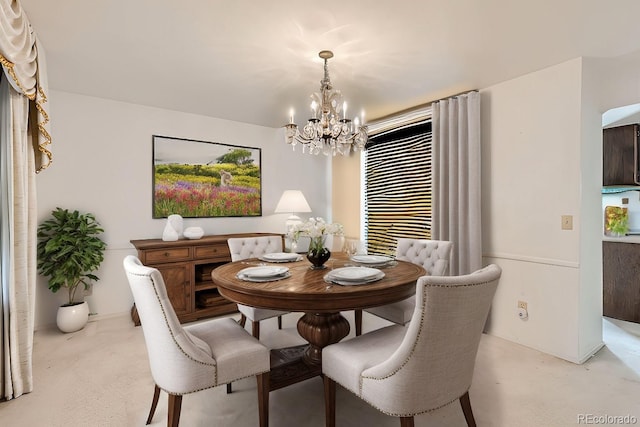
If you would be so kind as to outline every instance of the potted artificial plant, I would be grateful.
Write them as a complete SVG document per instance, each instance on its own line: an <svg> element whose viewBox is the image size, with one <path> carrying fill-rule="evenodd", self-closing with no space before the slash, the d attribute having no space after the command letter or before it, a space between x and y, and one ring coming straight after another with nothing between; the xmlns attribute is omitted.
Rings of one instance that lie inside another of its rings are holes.
<svg viewBox="0 0 640 427"><path fill-rule="evenodd" d="M98 269L104 258L104 253L106 245L98 236L104 231L91 213L81 213L76 210L72 212L66 209L56 208L52 213L52 217L40 224L37 230L37 265L39 273L48 278L48 288L55 293L62 288L66 288L68 293L67 302L59 307L56 320L59 329L64 332L73 332L81 329L87 324L89 312L88 305L84 300L76 301L78 287L82 284L85 290L89 288L91 282L99 280L92 272Z"/></svg>
<svg viewBox="0 0 640 427"><path fill-rule="evenodd" d="M624 237L629 230L629 222L628 207L606 206L605 211L605 234L609 236L618 237Z"/></svg>

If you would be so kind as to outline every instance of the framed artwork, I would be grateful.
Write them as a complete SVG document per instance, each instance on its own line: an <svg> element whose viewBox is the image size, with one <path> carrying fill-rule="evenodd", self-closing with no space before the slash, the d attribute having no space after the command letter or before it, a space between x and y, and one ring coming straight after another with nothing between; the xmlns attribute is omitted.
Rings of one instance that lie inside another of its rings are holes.
<svg viewBox="0 0 640 427"><path fill-rule="evenodd" d="M187 218L232 217L261 216L261 149L227 144L153 135L153 218L166 218L170 215L177 214Z"/></svg>

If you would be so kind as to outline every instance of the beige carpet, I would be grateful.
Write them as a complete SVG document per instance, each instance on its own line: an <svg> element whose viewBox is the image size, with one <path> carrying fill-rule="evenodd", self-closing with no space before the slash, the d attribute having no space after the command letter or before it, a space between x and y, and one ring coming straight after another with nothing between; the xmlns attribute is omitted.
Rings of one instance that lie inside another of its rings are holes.
<svg viewBox="0 0 640 427"><path fill-rule="evenodd" d="M634 416L640 424L640 325L604 319L606 347L584 365L576 365L516 344L491 336L483 336L470 395L478 426L513 426L526 427L578 425L580 414L596 416ZM0 426L143 426L147 415L153 390L141 328L134 328L128 316L89 322L84 330L70 334L63 334L54 329L36 332L34 353L35 387L33 392L12 401L0 403ZM256 381L247 379L234 384L234 394L226 395L224 386L186 396L183 400L181 426L257 426ZM270 426L324 426L322 381L317 378L270 393ZM337 426L398 426L400 422L375 410L339 387L337 398ZM262 323L263 342L270 346L285 346L303 342L295 330L296 314L288 314L284 320L285 330L277 331L275 318ZM464 426L464 419L457 403L433 413L416 417L416 426ZM162 395L152 426L166 426L166 394ZM364 331L380 327L383 321L365 314ZM352 313L346 313L352 323Z"/></svg>

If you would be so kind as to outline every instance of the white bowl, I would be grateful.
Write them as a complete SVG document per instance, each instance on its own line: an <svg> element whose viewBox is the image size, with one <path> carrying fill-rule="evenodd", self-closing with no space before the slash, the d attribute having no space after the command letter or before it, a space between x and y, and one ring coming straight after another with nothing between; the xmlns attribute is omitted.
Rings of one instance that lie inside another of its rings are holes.
<svg viewBox="0 0 640 427"><path fill-rule="evenodd" d="M200 227L187 227L183 232L184 237L188 239L198 239L202 238L204 234L204 230Z"/></svg>

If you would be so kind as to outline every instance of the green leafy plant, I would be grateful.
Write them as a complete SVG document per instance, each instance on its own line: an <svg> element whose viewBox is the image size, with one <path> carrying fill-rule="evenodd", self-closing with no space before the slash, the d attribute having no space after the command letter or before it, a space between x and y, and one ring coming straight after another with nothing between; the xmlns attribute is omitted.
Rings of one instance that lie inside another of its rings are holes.
<svg viewBox="0 0 640 427"><path fill-rule="evenodd" d="M104 232L94 215L89 213L81 213L76 210L72 212L58 207L52 213L52 217L40 224L37 230L37 266L39 273L48 278L48 288L55 293L62 288L68 288L68 305L73 305L76 291L81 283L87 290L92 282L100 279L91 272L98 269L104 258L104 252L107 245L97 236Z"/></svg>
<svg viewBox="0 0 640 427"><path fill-rule="evenodd" d="M629 224L628 209L623 207L607 206L605 209L605 230L611 234L617 236L624 236L629 230Z"/></svg>

